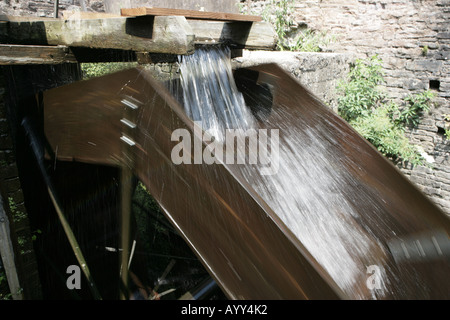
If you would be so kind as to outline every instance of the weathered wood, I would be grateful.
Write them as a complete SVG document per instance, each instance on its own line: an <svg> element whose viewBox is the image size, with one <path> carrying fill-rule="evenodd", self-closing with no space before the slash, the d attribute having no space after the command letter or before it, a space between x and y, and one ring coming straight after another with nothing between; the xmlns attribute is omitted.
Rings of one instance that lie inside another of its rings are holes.
<svg viewBox="0 0 450 320"><path fill-rule="evenodd" d="M77 59L68 46L44 46L22 45L10 45L0 44L0 65L12 65L35 64L49 64L72 63L77 63Z"/></svg>
<svg viewBox="0 0 450 320"><path fill-rule="evenodd" d="M277 37L275 32L269 23L263 22L229 22L211 21L189 20L188 21L195 35L195 43L198 44L227 43L232 47L252 49L258 49L271 50L275 49L277 41Z"/></svg>
<svg viewBox="0 0 450 320"><path fill-rule="evenodd" d="M9 221L3 206L3 199L0 195L0 253L7 279L11 294L14 300L22 300L21 288L15 264L14 251L10 236Z"/></svg>
<svg viewBox="0 0 450 320"><path fill-rule="evenodd" d="M160 8L141 7L137 8L125 8L121 9L121 14L124 16L143 16L147 15L158 16L183 16L187 18L194 19L212 20L231 21L251 21L253 22L262 21L262 18L259 16L248 15L228 13L222 12L210 12L180 9Z"/></svg>
<svg viewBox="0 0 450 320"><path fill-rule="evenodd" d="M71 11L67 11L67 10L62 12L62 16L64 20L68 20L87 19L96 19L113 18L122 17L119 15L100 12L91 12Z"/></svg>
<svg viewBox="0 0 450 320"><path fill-rule="evenodd" d="M17 22L36 21L56 21L60 19L45 17L25 16L18 16L6 15L0 14L0 21L10 21Z"/></svg>
<svg viewBox="0 0 450 320"><path fill-rule="evenodd" d="M146 17L125 17L102 19L88 19L66 20L57 19L43 20L16 21L12 19L0 25L0 42L11 44L46 45L61 45L77 47L103 48L112 49L131 50L135 51L180 54L188 54L194 52L194 35L185 18L172 16Z"/></svg>
<svg viewBox="0 0 450 320"><path fill-rule="evenodd" d="M120 9L123 8L150 7L160 7L176 9L198 10L223 12L232 13L239 13L239 0L184 0L123 0L119 1L115 0L103 0L105 11L111 13L120 14Z"/></svg>

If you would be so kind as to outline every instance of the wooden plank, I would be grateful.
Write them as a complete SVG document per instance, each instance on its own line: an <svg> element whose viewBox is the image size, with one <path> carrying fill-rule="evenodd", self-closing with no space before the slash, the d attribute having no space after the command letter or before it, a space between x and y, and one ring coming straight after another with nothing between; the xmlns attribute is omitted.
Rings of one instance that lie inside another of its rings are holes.
<svg viewBox="0 0 450 320"><path fill-rule="evenodd" d="M9 221L3 206L3 198L0 194L0 253L7 279L11 294L14 300L22 300L21 288L15 264L14 253L13 246L11 241L10 234Z"/></svg>
<svg viewBox="0 0 450 320"><path fill-rule="evenodd" d="M237 48L255 49L274 50L277 42L277 36L270 24L263 22L232 22L212 21L188 20L189 23L195 35L195 44L203 44L226 43L232 47Z"/></svg>
<svg viewBox="0 0 450 320"><path fill-rule="evenodd" d="M10 21L17 22L36 21L54 21L59 19L46 17L25 16L20 16L4 15L0 14L0 21Z"/></svg>
<svg viewBox="0 0 450 320"><path fill-rule="evenodd" d="M66 20L88 19L95 19L116 18L121 16L119 15L106 13L98 12L89 12L73 11L69 11L67 10L62 12L63 19Z"/></svg>
<svg viewBox="0 0 450 320"><path fill-rule="evenodd" d="M103 0L105 12L120 14L120 9L123 8L150 7L160 7L176 9L195 10L234 13L239 13L239 0L184 0L123 0L119 1L115 0Z"/></svg>
<svg viewBox="0 0 450 320"><path fill-rule="evenodd" d="M262 17L258 16L246 15L229 13L221 12L212 12L189 10L180 9L160 8L138 7L140 8L127 8L121 9L121 14L124 16L141 16L145 15L162 16L183 16L187 18L194 19L210 20L233 21L240 21L255 22L262 21Z"/></svg>
<svg viewBox="0 0 450 320"><path fill-rule="evenodd" d="M0 44L0 65L12 65L35 64L49 64L72 63L77 63L77 59L68 47L64 46L46 46L24 45L10 45Z"/></svg>
<svg viewBox="0 0 450 320"><path fill-rule="evenodd" d="M144 16L146 17L122 17L102 19L88 19L66 20L57 19L34 21L18 21L10 20L0 25L0 43L9 44L50 45L60 45L77 47L130 50L143 52L147 51L156 53L189 54L194 51L194 36L190 27L185 18L172 16L158 17Z"/></svg>

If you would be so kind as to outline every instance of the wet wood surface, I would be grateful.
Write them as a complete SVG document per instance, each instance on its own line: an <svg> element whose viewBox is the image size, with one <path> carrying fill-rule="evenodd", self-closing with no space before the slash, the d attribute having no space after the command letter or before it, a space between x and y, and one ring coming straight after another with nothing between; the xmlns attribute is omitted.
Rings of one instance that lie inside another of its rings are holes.
<svg viewBox="0 0 450 320"><path fill-rule="evenodd" d="M221 163L209 165L174 164L171 160L171 152L176 142L171 140L172 131L182 128L195 137L194 123L186 117L182 108L162 86L140 69L133 69L51 90L44 94L44 127L47 138L58 159L121 166L126 165L131 154L134 161L134 173L144 184L160 205L169 220L185 239L228 297L234 299L370 299L374 296L366 284L367 274L364 268L355 280L354 291L346 291L339 287L279 216L243 177L235 165ZM357 203L359 218L350 225L373 238L374 250L366 254L374 261L390 268L395 284L382 298L388 299L449 298L448 260L425 260L418 264L407 262L397 264L387 248L389 240L419 234L443 232L448 238L450 219L441 211L387 160L340 118L322 104L307 90L276 65L267 65L252 68L258 75L258 82L270 84L276 90L272 108L291 114L301 114L304 120L313 125L319 124L325 118L334 123L328 130L340 143L335 157L346 160L337 162L332 166L344 166L355 182L352 186L343 184L341 188L349 188L349 195L364 191L373 195L372 201ZM121 120L126 116L134 125L125 130ZM132 119L126 115L126 110L131 107L136 112ZM294 115L287 125L297 126ZM122 139L124 135L130 137L131 144ZM375 216L373 206L380 212Z"/></svg>

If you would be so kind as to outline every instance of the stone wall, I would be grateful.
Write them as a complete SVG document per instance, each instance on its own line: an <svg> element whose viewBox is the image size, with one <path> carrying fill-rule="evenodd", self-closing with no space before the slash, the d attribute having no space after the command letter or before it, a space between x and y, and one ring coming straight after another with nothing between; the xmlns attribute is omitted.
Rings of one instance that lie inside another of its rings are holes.
<svg viewBox="0 0 450 320"><path fill-rule="evenodd" d="M444 134L450 123L445 118L450 112L450 0L383 0L379 1L369 0L294 0L295 11L293 16L297 25L326 32L334 36L335 41L326 47L324 51L350 53L361 59L376 54L383 60L386 82L385 87L390 97L399 101L408 95L430 89L436 93L436 106L422 118L420 125L408 132L411 141L422 148L430 161L430 167L413 167L405 163L401 170L443 210L450 215L450 141L445 138ZM269 1L251 0L242 0L241 3L249 6L253 13L259 13Z"/></svg>
<svg viewBox="0 0 450 320"><path fill-rule="evenodd" d="M339 80L346 76L349 71L351 62L354 60L354 56L350 54L340 53L320 53L277 51L270 52L266 51L244 51L243 56L233 59L233 68L239 68L250 67L256 65L270 63L276 63L282 67L296 78L306 87L333 110L337 112L337 92L336 87Z"/></svg>
<svg viewBox="0 0 450 320"><path fill-rule="evenodd" d="M26 0L5 0L0 2L0 14L23 16L53 17L54 17L54 5L55 1L51 0L34 0L30 1ZM59 0L59 16L61 16L63 10L78 11L84 9L84 11L97 12L103 12L104 8L103 1L87 0Z"/></svg>

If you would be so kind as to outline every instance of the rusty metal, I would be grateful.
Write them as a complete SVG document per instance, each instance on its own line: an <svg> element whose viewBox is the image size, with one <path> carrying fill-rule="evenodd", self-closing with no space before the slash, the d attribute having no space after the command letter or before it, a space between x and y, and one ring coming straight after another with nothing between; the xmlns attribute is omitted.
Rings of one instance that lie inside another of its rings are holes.
<svg viewBox="0 0 450 320"><path fill-rule="evenodd" d="M44 125L47 138L58 159L121 166L124 161L121 151L121 121L124 110L123 99L139 106L134 137L134 172L158 202L169 220L185 239L227 296L232 299L351 299L356 297L342 290L268 205L239 173L235 166L224 164L200 165L174 164L171 160L171 151L176 142L170 141L173 130L183 128L194 134L194 123L186 117L181 107L162 85L140 69L132 69L110 75L50 90L44 94ZM320 122L325 118L336 123L328 129L342 146L339 156L352 162L340 162L360 185L380 195L383 215L372 217L368 203L358 203L358 211L368 221L354 221L387 242L391 239L393 230L400 236L442 229L448 235L450 224L448 217L433 204L388 161L341 119L328 109L301 85L276 65L265 65L252 68L257 75L256 83L272 86L274 94L271 108L300 115L312 124ZM448 261L423 263L415 269L425 283L434 290L427 297L449 298ZM396 292L391 292L384 298L422 298L422 293L410 290L407 285ZM402 278L401 265L396 266L392 256L380 255L380 259L398 269L399 283L412 279ZM364 280L356 283L366 294L364 298L371 299L371 293ZM296 126L296 120L293 116L284 126Z"/></svg>

